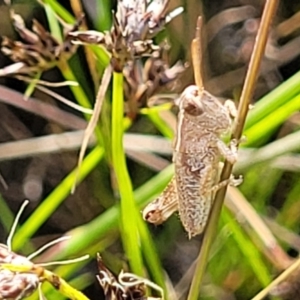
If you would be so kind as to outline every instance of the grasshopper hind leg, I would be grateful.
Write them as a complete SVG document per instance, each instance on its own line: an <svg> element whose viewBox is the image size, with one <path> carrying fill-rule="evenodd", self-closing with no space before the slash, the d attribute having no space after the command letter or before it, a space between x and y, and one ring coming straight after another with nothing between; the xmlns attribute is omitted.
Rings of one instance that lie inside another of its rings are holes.
<svg viewBox="0 0 300 300"><path fill-rule="evenodd" d="M160 196L153 201L148 204L144 209L142 213L143 215L143 219L150 223L158 225L166 221L172 214L178 210L178 201L177 194L176 181L174 176Z"/></svg>

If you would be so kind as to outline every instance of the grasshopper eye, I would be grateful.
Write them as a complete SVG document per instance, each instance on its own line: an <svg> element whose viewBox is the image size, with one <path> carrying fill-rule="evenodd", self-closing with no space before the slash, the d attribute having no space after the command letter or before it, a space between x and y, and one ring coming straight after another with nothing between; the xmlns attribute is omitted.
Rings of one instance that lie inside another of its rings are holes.
<svg viewBox="0 0 300 300"><path fill-rule="evenodd" d="M204 111L201 104L190 103L189 102L185 108L186 113L188 113L190 115L195 116L199 116L203 114L204 112Z"/></svg>
<svg viewBox="0 0 300 300"><path fill-rule="evenodd" d="M193 85L188 87L187 87L182 94L175 103L175 104L179 106L179 108L184 110L187 114L194 116L199 116L203 114L204 112L203 106L200 100L202 94L199 93L199 89L197 86Z"/></svg>

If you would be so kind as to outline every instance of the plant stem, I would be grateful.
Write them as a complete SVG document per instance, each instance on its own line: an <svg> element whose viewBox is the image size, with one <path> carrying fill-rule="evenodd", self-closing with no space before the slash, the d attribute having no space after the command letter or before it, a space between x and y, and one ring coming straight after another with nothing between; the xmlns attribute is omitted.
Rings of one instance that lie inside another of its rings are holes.
<svg viewBox="0 0 300 300"><path fill-rule="evenodd" d="M121 209L121 230L124 248L129 261L132 272L143 277L143 265L140 247L137 218L141 216L137 214L137 209L134 200L131 181L128 173L125 154L123 144L123 118L124 112L123 89L123 73L113 72L113 92L112 115L112 160L115 173L119 189L121 201L120 205Z"/></svg>
<svg viewBox="0 0 300 300"><path fill-rule="evenodd" d="M292 273L299 269L300 265L300 259L297 259L293 264L282 273L274 280L264 289L260 292L254 297L250 300L260 300L268 296L269 292L277 286L277 285L286 280L290 277Z"/></svg>

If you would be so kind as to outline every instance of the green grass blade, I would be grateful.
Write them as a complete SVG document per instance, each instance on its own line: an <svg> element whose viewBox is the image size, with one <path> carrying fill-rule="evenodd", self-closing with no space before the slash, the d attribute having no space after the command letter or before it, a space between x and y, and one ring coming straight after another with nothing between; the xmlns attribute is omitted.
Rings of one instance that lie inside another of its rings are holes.
<svg viewBox="0 0 300 300"><path fill-rule="evenodd" d="M70 88L76 99L78 103L82 106L87 108L91 108L91 104L87 96L80 85L76 86L71 85ZM59 68L63 75L65 79L69 81L73 81L77 82L77 79L71 68L69 66L67 62L65 61L60 61L58 65Z"/></svg>
<svg viewBox="0 0 300 300"><path fill-rule="evenodd" d="M73 279L67 282L70 284L70 285L78 290L82 290L92 284L94 280L94 276L92 274L88 273L83 273L85 274L80 275ZM45 285L44 283L43 288L43 293L46 297L46 299L52 299L59 300L70 299L58 292L55 288L51 286L49 288L49 284ZM33 300L31 299L40 300L40 298L38 294L35 298L30 297L28 300Z"/></svg>
<svg viewBox="0 0 300 300"><path fill-rule="evenodd" d="M112 9L112 5L111 1L96 1L95 6L96 4L96 8L95 8L97 12L96 14L97 18L94 20L94 24L97 29L101 31L108 30L110 29L112 21L111 11Z"/></svg>
<svg viewBox="0 0 300 300"><path fill-rule="evenodd" d="M68 232L67 235L72 237L64 246L60 248L60 251L53 256L52 259L63 259L81 252L87 247L96 241L103 238L112 231L118 229L118 222L120 215L120 209L119 205L115 205L88 223ZM161 193L174 174L174 168L172 164L158 174L149 180L134 192L134 198L139 209L143 207L153 199L153 197Z"/></svg>
<svg viewBox="0 0 300 300"><path fill-rule="evenodd" d="M149 108L147 116L149 116L148 117L159 131L160 131L162 135L166 137L171 139L174 137L174 133L173 131L165 122L159 115L159 111L155 110L150 110Z"/></svg>
<svg viewBox="0 0 300 300"><path fill-rule="evenodd" d="M245 262L248 262L254 273L255 273L256 277L263 286L267 286L271 281L271 276L265 263L265 262L260 255L259 250L244 234L241 229L240 225L229 215L228 209L223 209L222 217L226 223L232 233L235 240L239 247L239 248L245 257Z"/></svg>
<svg viewBox="0 0 300 300"><path fill-rule="evenodd" d="M9 233L14 220L14 215L6 203L6 202L2 195L0 193L0 221L2 224L7 233Z"/></svg>
<svg viewBox="0 0 300 300"><path fill-rule="evenodd" d="M155 246L146 224L144 220L141 219L139 211L138 213L139 215L137 219L138 221L138 225L141 241L142 248L145 260L149 269L153 279L156 283L157 284L164 289L164 293L167 297L167 291L164 278L163 269Z"/></svg>
<svg viewBox="0 0 300 300"><path fill-rule="evenodd" d="M20 228L17 232L13 240L13 249L16 251L22 247L23 247L25 243L40 227L52 214L62 202L66 199L70 192L75 180L77 174L77 170L75 168L53 191L39 206L31 215L24 224ZM81 182L98 164L102 158L104 153L103 148L98 146L85 158L82 164L81 168L79 172L78 181Z"/></svg>
<svg viewBox="0 0 300 300"><path fill-rule="evenodd" d="M60 17L67 23L71 24L75 23L75 19L73 15L61 5L58 1L54 0L43 0L41 1L45 4L48 4L55 13Z"/></svg>
<svg viewBox="0 0 300 300"><path fill-rule="evenodd" d="M61 43L63 42L63 38L59 23L55 14L51 6L47 4L45 4L44 7L45 11L48 21L51 34L56 38L59 43Z"/></svg>
<svg viewBox="0 0 300 300"><path fill-rule="evenodd" d="M35 89L37 82L35 80L39 80L42 74L42 72L36 72L38 73L34 76L34 80L31 83L29 83L24 93L24 98L27 99L31 96Z"/></svg>
<svg viewBox="0 0 300 300"><path fill-rule="evenodd" d="M256 123L248 129L244 130L244 134L247 138L247 141L242 146L249 146L254 144L259 141L267 135L270 134L284 122L287 118L300 109L300 95L296 96L283 105L277 109L271 112L260 121ZM299 83L300 86L300 80Z"/></svg>
<svg viewBox="0 0 300 300"><path fill-rule="evenodd" d="M104 70L110 62L110 55L106 50L104 47L96 45L89 45L89 46L95 55L98 60L97 61L98 65L99 63L98 69L100 69Z"/></svg>
<svg viewBox="0 0 300 300"><path fill-rule="evenodd" d="M143 277L143 265L138 230L136 207L134 200L131 181L128 173L125 154L123 144L123 118L124 112L123 105L124 107L123 96L123 74L115 72L113 74L113 91L112 114L112 158L113 166L118 184L121 201L121 234L124 247L132 272Z"/></svg>
<svg viewBox="0 0 300 300"><path fill-rule="evenodd" d="M254 108L249 112L245 125L245 130L247 130L258 122L262 120L272 112L288 102L293 97L300 93L300 72L297 73L274 89L255 104Z"/></svg>

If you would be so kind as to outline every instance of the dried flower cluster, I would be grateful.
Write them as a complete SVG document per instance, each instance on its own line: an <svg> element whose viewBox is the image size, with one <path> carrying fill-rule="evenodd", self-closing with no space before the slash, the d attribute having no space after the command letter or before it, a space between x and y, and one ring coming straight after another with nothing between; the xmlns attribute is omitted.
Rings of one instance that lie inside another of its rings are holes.
<svg viewBox="0 0 300 300"><path fill-rule="evenodd" d="M51 68L56 65L60 59L69 59L76 49L76 45L72 44L68 35L68 33L65 34L64 41L61 43L44 28L37 20L33 20L32 30L27 29L24 22L20 15L11 12L11 16L15 30L17 31L23 41L14 41L7 37L3 37L2 46L1 51L11 59L15 63L0 70L0 76L19 74L34 74ZM78 30L78 29L83 19L80 19L68 32Z"/></svg>
<svg viewBox="0 0 300 300"><path fill-rule="evenodd" d="M123 72L125 79L125 99L128 100L127 111L129 117L134 118L137 113L139 108L145 106L149 98L165 89L170 90L170 84L175 82L178 77L186 68L178 61L174 66L170 67L166 60L167 49L166 45L155 45L152 39L156 33L163 29L164 25L182 12L182 8L180 7L167 14L167 6L170 1L153 0L155 1L137 0L122 0L118 2L117 12L113 16L113 26L109 32L87 31L70 32L69 35L74 39L74 43L82 43L102 45L111 55L111 61L114 71ZM144 56L149 56L145 63L139 59Z"/></svg>
<svg viewBox="0 0 300 300"><path fill-rule="evenodd" d="M162 294L162 289L153 283L145 279L139 277L133 274L129 273L120 272L117 278L106 268L104 264L100 255L98 254L97 260L98 260L99 275L97 275L97 278L104 291L106 299L115 300L158 300L162 298L150 298L146 296L146 290L147 286L151 287L157 290Z"/></svg>
<svg viewBox="0 0 300 300"><path fill-rule="evenodd" d="M129 61L131 61L138 57L151 54L155 51L159 50L159 46L154 45L152 38L158 32L163 29L163 26L176 16L182 12L182 8L178 8L167 14L166 10L169 1L155 0L151 1L141 0L120 0L118 3L117 11L113 16L113 25L110 31L102 33L96 31L74 32L68 33L78 42L89 43L103 45L111 55L111 62L115 71L121 72L125 64Z"/></svg>
<svg viewBox="0 0 300 300"><path fill-rule="evenodd" d="M128 62L123 71L125 79L124 94L127 101L127 110L130 117L134 117L139 108L149 105L151 107L152 97L160 93L176 89L178 85L178 79L185 69L181 62L177 62L171 68L165 58L167 55L167 47L162 46L160 50L152 54L143 64L141 60L136 60Z"/></svg>
<svg viewBox="0 0 300 300"><path fill-rule="evenodd" d="M27 257L14 253L11 249L11 244L14 233L20 217L24 209L29 202L27 199L22 205L16 217L12 226L11 231L7 239L7 246L3 244L0 244L0 300L20 300L30 295L41 286L44 281L48 281L52 286L68 298L74 300L88 300L88 298L72 287L56 274L44 268L43 266L57 264L57 262L53 262L40 264L35 264L30 260L34 257L38 255L49 247L69 238L67 236L59 238L50 242ZM75 263L87 259L89 255L86 255L78 258L66 261L61 261L60 264ZM44 298L40 288L39 290L40 294L40 298Z"/></svg>

